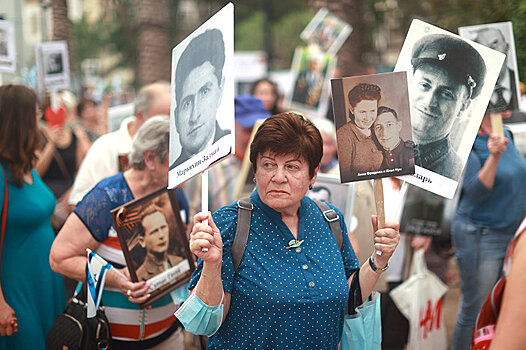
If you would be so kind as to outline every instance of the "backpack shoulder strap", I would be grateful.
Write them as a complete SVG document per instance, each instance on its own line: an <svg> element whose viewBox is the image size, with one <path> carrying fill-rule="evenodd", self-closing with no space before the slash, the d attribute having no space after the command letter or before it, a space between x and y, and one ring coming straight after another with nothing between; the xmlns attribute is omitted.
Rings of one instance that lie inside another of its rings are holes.
<svg viewBox="0 0 526 350"><path fill-rule="evenodd" d="M316 199L313 199L314 202L322 212L324 218L327 222L336 240L339 249L341 249L343 242L343 233L340 226L339 221L339 216L336 211L331 208L324 202L320 201Z"/></svg>
<svg viewBox="0 0 526 350"><path fill-rule="evenodd" d="M237 271L241 261L247 244L250 227L252 210L253 210L253 206L248 197L241 199L237 201L238 211L238 217L236 231L231 250L231 254L233 259L234 268L234 272Z"/></svg>

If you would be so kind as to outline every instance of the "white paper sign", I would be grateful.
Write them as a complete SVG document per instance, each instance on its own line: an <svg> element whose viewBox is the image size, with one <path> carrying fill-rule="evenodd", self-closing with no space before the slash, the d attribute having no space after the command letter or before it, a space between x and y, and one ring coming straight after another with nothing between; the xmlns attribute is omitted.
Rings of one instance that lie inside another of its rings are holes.
<svg viewBox="0 0 526 350"><path fill-rule="evenodd" d="M70 87L70 79L69 60L67 42L65 41L53 41L38 44L35 46L35 50L39 79L39 87L46 91L55 91L69 89Z"/></svg>
<svg viewBox="0 0 526 350"><path fill-rule="evenodd" d="M13 23L8 21L0 20L0 72L5 72L14 73L16 69L16 56L15 45L14 28Z"/></svg>
<svg viewBox="0 0 526 350"><path fill-rule="evenodd" d="M460 36L496 50L506 55L506 59L498 77L494 90L491 96L488 108L489 112L499 112L513 110L517 110L519 106L520 97L518 68L512 22L503 22L497 23L470 26L460 27L459 32ZM502 96L498 97L501 92Z"/></svg>
<svg viewBox="0 0 526 350"><path fill-rule="evenodd" d="M503 54L419 20L413 20L394 70L407 72L408 78L412 131L415 144L415 175L399 177L403 180L449 199L453 197L464 168L504 60Z"/></svg>
<svg viewBox="0 0 526 350"><path fill-rule="evenodd" d="M174 48L172 52L172 69L171 88L172 94L170 122L169 188L173 188L188 179L205 170L234 151L235 144L234 133L234 34L233 4L229 3L222 9Z"/></svg>

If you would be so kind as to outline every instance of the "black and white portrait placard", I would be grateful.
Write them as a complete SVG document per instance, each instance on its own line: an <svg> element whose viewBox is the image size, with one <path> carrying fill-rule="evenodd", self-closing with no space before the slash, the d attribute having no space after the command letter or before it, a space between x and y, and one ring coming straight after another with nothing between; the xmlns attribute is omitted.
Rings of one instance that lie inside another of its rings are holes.
<svg viewBox="0 0 526 350"><path fill-rule="evenodd" d="M171 87L172 95L170 121L171 119L169 160L170 164L169 179L169 188L173 188L188 179L205 170L234 151L235 144L234 135L234 74L233 70L234 34L234 25L233 4L229 3L179 44L172 50L172 66Z"/></svg>
<svg viewBox="0 0 526 350"><path fill-rule="evenodd" d="M519 109L520 96L518 68L512 22L502 22L498 23L459 27L459 35L473 41L505 54L506 58L500 72L488 105L488 113L494 113Z"/></svg>
<svg viewBox="0 0 526 350"><path fill-rule="evenodd" d="M505 58L504 54L481 45L419 20L413 20L404 43L394 70L407 73L413 140L415 144L415 174L411 176L402 176L402 180L447 198L453 197L500 71Z"/></svg>
<svg viewBox="0 0 526 350"><path fill-rule="evenodd" d="M336 57L332 54L321 51L319 47L311 45L307 47L297 47L295 51L291 68L293 77L291 92L284 97L284 104L297 111L313 116L321 117L325 115L328 107L329 97L329 79L333 76L336 65Z"/></svg>
<svg viewBox="0 0 526 350"><path fill-rule="evenodd" d="M331 80L334 112L341 182L349 182L386 177L414 174L414 155L406 73L398 72L340 78Z"/></svg>
<svg viewBox="0 0 526 350"><path fill-rule="evenodd" d="M15 45L14 28L13 23L5 20L0 20L0 72L14 73L16 69L16 58Z"/></svg>
<svg viewBox="0 0 526 350"><path fill-rule="evenodd" d="M299 36L308 43L316 45L323 51L329 53L336 54L352 31L353 29L351 25L345 22L333 14L326 8L321 8L305 28Z"/></svg>
<svg viewBox="0 0 526 350"><path fill-rule="evenodd" d="M67 42L65 41L54 41L50 42L44 42L36 45L35 50L39 79L39 86L46 91L55 91L69 89L70 87L70 75L68 49Z"/></svg>

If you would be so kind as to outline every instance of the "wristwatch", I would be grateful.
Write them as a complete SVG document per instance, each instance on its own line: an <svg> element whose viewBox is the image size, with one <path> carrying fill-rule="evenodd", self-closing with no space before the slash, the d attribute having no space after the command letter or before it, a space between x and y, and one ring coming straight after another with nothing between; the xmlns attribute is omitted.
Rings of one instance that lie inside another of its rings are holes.
<svg viewBox="0 0 526 350"><path fill-rule="evenodd" d="M368 260L370 266L373 271L377 273L381 273L385 271L389 268L389 261L386 266L382 268L378 268L375 264L373 260L373 256L370 256Z"/></svg>

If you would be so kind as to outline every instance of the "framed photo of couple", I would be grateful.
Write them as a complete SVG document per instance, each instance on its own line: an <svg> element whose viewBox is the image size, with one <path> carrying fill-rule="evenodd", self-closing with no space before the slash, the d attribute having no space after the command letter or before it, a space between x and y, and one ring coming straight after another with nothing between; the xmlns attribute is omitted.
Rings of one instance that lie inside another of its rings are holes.
<svg viewBox="0 0 526 350"><path fill-rule="evenodd" d="M334 119L336 130L341 182L351 182L384 177L414 174L414 155L406 73L400 72L350 77L331 80L334 114Z"/></svg>
<svg viewBox="0 0 526 350"><path fill-rule="evenodd" d="M151 297L140 307L144 307L154 302L189 280L195 268L194 260L188 246L188 242L174 190L169 190L162 188L150 194L128 203L111 211L115 227L132 281L146 281L150 288Z"/></svg>

